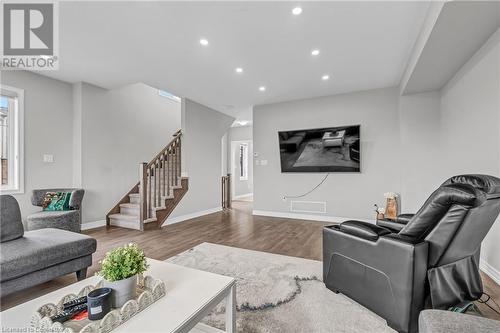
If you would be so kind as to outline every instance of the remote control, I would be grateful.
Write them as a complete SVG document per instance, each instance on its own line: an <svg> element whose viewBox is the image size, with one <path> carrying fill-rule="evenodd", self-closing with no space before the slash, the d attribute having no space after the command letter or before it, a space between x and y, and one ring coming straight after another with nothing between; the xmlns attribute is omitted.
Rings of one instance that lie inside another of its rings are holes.
<svg viewBox="0 0 500 333"><path fill-rule="evenodd" d="M78 305L82 304L87 303L87 296L82 296L84 297L76 298L63 304L63 309L66 310Z"/></svg>
<svg viewBox="0 0 500 333"><path fill-rule="evenodd" d="M50 317L53 322L58 322L62 323L66 321L75 315L87 309L87 304L82 304L69 309L64 311L57 315Z"/></svg>

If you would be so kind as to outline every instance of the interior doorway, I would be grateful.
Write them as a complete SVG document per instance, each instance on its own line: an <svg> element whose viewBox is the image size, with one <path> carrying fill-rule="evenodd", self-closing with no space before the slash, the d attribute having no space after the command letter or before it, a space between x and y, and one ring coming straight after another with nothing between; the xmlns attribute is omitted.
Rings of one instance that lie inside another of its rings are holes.
<svg viewBox="0 0 500 333"><path fill-rule="evenodd" d="M253 144L252 140L244 140L240 141L231 141L231 152L230 157L231 175L231 198L235 201L253 201Z"/></svg>

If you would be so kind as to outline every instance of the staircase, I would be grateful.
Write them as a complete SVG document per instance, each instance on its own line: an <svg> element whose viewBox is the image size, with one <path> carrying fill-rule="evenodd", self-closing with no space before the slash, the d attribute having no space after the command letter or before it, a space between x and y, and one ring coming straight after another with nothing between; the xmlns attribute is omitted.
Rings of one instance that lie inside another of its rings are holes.
<svg viewBox="0 0 500 333"><path fill-rule="evenodd" d="M188 190L188 178L181 176L181 138L182 134L180 130L174 134L172 141L153 158L149 163L141 163L139 166L139 182L111 209L107 215L107 224L115 226L140 230L155 228L160 228Z"/></svg>

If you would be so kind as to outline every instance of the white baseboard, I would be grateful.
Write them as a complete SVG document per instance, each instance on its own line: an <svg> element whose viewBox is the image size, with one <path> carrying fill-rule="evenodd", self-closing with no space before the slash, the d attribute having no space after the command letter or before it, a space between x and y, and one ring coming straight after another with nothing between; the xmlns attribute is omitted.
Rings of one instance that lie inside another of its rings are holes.
<svg viewBox="0 0 500 333"><path fill-rule="evenodd" d="M104 226L106 226L106 220L97 220L99 221L88 222L82 223L81 228L83 230L87 230L96 228Z"/></svg>
<svg viewBox="0 0 500 333"><path fill-rule="evenodd" d="M294 219L298 219L316 221L336 223L341 223L348 220L354 220L363 221L367 222L374 223L374 220L365 219L361 218L350 218L329 216L310 214L301 214L286 212L267 211L259 210L253 210L253 215L274 217Z"/></svg>
<svg viewBox="0 0 500 333"><path fill-rule="evenodd" d="M169 218L165 221L164 225L168 225L181 222L187 220L206 215L222 211L222 207L217 207L209 209L179 216L175 217Z"/></svg>
<svg viewBox="0 0 500 333"><path fill-rule="evenodd" d="M232 198L234 200L241 199L253 196L253 193L248 193L246 194L235 196Z"/></svg>
<svg viewBox="0 0 500 333"><path fill-rule="evenodd" d="M488 263L482 259L480 259L480 269L498 284L500 285L500 272Z"/></svg>

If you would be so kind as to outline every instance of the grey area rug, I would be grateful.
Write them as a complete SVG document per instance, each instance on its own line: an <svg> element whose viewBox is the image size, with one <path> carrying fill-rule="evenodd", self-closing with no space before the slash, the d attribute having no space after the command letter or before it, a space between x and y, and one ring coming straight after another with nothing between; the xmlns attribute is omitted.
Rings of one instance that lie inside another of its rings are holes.
<svg viewBox="0 0 500 333"><path fill-rule="evenodd" d="M300 156L294 164L293 167L314 166L334 166L355 167L359 167L359 163L350 159L349 149L348 146L336 147L323 147L322 140L320 139L311 139L304 148ZM353 141L352 137L346 137L346 142Z"/></svg>
<svg viewBox="0 0 500 333"><path fill-rule="evenodd" d="M327 289L322 282L322 262L309 260L207 243L204 243L165 261L185 266L237 278L236 290L237 314L237 331L245 333L296 332L306 333L321 332L395 332L387 326L385 320L342 294L336 294ZM224 329L224 306L221 302L203 322L218 329Z"/></svg>

